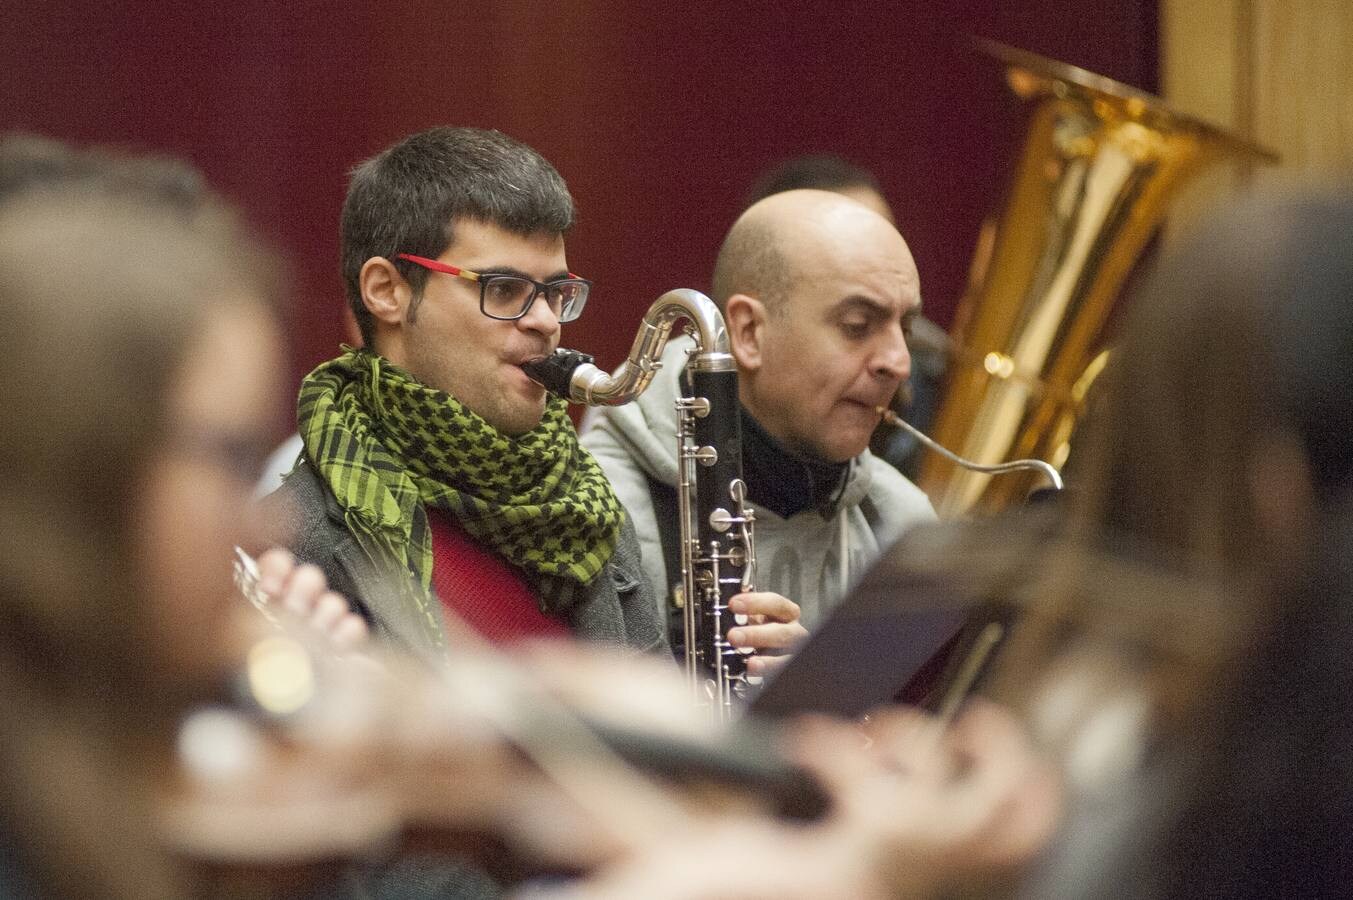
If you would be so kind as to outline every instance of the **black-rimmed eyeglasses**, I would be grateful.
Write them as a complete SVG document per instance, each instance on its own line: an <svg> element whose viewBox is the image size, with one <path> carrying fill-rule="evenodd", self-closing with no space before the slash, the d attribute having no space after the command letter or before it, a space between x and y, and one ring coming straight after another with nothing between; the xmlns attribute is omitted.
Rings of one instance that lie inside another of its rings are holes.
<svg viewBox="0 0 1353 900"><path fill-rule="evenodd" d="M525 316L537 297L544 296L548 305L561 324L574 321L581 315L591 288L590 280L575 277L544 283L523 276L504 274L482 274L416 255L401 253L396 257L432 271L449 274L478 283L480 288L480 310L485 316L500 320L516 320Z"/></svg>

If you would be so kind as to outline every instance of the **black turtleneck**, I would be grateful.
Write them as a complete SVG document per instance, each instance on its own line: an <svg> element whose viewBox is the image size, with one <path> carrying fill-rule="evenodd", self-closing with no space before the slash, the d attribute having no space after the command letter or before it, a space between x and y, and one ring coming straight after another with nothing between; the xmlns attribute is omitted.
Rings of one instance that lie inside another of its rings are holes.
<svg viewBox="0 0 1353 900"><path fill-rule="evenodd" d="M772 437L740 403L743 449L742 458L744 477L752 501L784 518L811 508L828 514L838 497L850 462L834 463L795 454Z"/></svg>

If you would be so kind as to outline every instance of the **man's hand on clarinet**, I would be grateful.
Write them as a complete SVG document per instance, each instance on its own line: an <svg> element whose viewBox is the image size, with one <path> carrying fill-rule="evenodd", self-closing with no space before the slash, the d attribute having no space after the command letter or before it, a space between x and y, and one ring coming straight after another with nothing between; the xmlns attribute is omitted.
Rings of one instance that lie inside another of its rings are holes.
<svg viewBox="0 0 1353 900"><path fill-rule="evenodd" d="M800 622L800 609L797 604L783 596L772 592L751 592L737 595L730 600L730 609L735 615L746 616L746 624L741 624L727 632L729 641L734 647L751 647L759 652L748 661L748 674L760 676L772 674L787 662L790 651L809 635Z"/></svg>

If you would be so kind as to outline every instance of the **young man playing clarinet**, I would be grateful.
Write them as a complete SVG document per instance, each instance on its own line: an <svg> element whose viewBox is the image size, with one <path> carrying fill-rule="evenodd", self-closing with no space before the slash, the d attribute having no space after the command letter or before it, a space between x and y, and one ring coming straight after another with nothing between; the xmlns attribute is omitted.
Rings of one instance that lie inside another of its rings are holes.
<svg viewBox="0 0 1353 900"><path fill-rule="evenodd" d="M591 283L573 274L566 261L564 236L574 221L573 202L561 177L539 153L499 133L468 128L437 128L407 138L355 168L342 216L342 267L348 298L366 344L317 367L302 383L297 416L305 457L278 492L300 516L294 552L319 566L381 634L424 656L438 657L453 641L445 625L448 611L494 642L563 634L654 650L664 642L657 606L642 570L634 524L591 454L581 447L564 405L524 374L520 365L553 352L562 326L582 314ZM741 628L741 642L760 648L786 647L803 634L795 604L773 593L743 596L746 612L768 620ZM754 672L774 660L757 660Z"/></svg>

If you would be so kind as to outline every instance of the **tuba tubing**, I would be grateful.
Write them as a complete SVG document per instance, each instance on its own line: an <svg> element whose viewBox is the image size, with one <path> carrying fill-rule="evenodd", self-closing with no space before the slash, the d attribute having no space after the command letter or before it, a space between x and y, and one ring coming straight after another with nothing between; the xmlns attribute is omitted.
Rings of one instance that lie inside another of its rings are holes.
<svg viewBox="0 0 1353 900"><path fill-rule="evenodd" d="M1003 474L1019 471L1035 471L1040 473L1048 480L1050 488L1055 491L1064 490L1064 482L1058 469L1045 461L1037 459L1019 459L993 465L984 465L960 456L944 447L891 410L886 407L875 407L883 421L893 426L903 428L929 449L965 469L986 474Z"/></svg>

